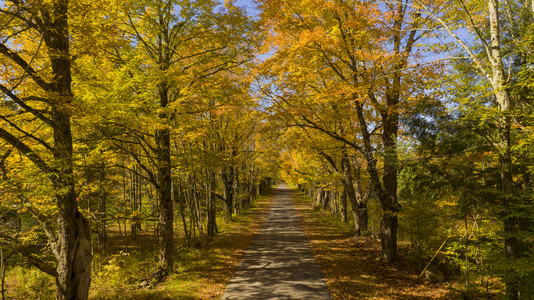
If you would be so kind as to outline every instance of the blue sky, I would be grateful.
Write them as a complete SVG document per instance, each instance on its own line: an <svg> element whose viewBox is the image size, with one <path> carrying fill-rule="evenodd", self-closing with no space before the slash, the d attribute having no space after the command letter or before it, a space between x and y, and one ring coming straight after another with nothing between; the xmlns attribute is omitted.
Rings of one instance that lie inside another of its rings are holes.
<svg viewBox="0 0 534 300"><path fill-rule="evenodd" d="M257 16L259 12L255 9L256 5L253 0L236 0L235 2L236 6L240 7L244 7L247 10L248 14L252 15Z"/></svg>

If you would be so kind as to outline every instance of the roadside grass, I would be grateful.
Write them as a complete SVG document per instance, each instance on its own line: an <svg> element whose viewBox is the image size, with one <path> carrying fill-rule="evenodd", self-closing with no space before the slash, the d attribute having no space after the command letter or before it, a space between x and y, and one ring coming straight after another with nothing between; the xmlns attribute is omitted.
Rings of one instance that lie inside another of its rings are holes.
<svg viewBox="0 0 534 300"><path fill-rule="evenodd" d="M380 261L380 242L375 238L366 236L362 237L354 236L348 225L342 223L325 213L312 208L309 201L295 191L293 199L294 206L299 215L306 234L311 244L312 250L318 263L323 271L326 280L334 299L454 299L449 283L430 284L419 278L417 272L410 267L401 256L400 263L386 264Z"/></svg>
<svg viewBox="0 0 534 300"><path fill-rule="evenodd" d="M124 237L115 232L110 232L109 241L109 254L101 257L95 256L89 299L163 299L217 299L221 297L240 260L241 256L251 243L259 230L268 208L271 204L272 195L258 197L253 207L246 208L230 222L218 221L219 233L214 237L201 236L194 240L188 248L182 234L177 239L177 250L175 258L175 273L159 284L148 283L146 287L140 287L140 283L150 278L157 266L157 247L152 231L133 237ZM22 265L9 268L6 277L6 299L55 299L55 287L53 278L35 269Z"/></svg>
<svg viewBox="0 0 534 300"><path fill-rule="evenodd" d="M252 242L259 229L267 210L271 203L272 196L259 197L254 206L245 209L230 222L218 222L219 232L215 237L201 236L192 243L195 247L187 247L182 239L176 256L175 273L169 276L165 281L154 286L143 288L137 287L144 278L149 278L151 273L155 270L156 260L155 246L151 251L142 251L128 255L119 253L125 262L133 257L133 263L122 263L120 270L111 271L108 276L97 277L93 281L90 298L95 299L217 299L221 297L239 262L241 256ZM123 282L122 284L112 284L116 280ZM113 288L110 290L110 281Z"/></svg>

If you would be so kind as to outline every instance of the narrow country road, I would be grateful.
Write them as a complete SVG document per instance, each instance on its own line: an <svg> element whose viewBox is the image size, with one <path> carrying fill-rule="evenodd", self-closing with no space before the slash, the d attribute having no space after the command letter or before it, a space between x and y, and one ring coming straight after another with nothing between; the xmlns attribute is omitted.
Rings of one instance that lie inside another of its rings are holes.
<svg viewBox="0 0 534 300"><path fill-rule="evenodd" d="M291 196L292 192L286 185L280 185L276 189L272 207L268 210L266 218L257 237L249 249L245 252L233 278L228 285L222 299L330 299L331 296L321 270L316 263L310 247L309 242L303 231L301 223L291 203Z"/></svg>

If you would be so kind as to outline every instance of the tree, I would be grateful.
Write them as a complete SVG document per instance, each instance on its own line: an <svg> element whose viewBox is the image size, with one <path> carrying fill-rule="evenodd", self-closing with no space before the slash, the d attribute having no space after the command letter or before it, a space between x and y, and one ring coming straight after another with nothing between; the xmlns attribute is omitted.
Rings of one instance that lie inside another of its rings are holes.
<svg viewBox="0 0 534 300"><path fill-rule="evenodd" d="M124 13L126 45L111 53L112 59L120 63L123 68L120 77L123 85L116 90L115 97L124 105L132 105L140 113L125 121L123 113L118 114L113 128L121 127L131 132L130 136L115 137L118 143L123 150L133 156L157 192L159 255L159 267L162 274L167 274L173 270L173 254L174 244L173 221L172 170L173 166L172 149L173 139L180 136L172 133L187 119L187 114L195 114L189 107L199 96L197 90L213 75L236 67L249 59L254 43L254 35L250 33L251 23L241 10L231 4L223 6L216 1L207 0L197 1L158 1L131 2L126 5L127 9ZM117 130L111 130L110 137L116 134Z"/></svg>
<svg viewBox="0 0 534 300"><path fill-rule="evenodd" d="M45 175L53 189L57 214L57 236L52 227L44 226L50 246L58 262L57 269L35 260L36 267L56 278L58 299L87 299L90 281L91 252L88 222L78 209L77 198L73 173L73 143L71 127L71 118L73 107L69 19L69 2L65 0L56 1L29 3L17 1L8 1L0 11L2 24L0 51L4 68L0 88L5 97L2 102L2 124L0 128L0 137L3 141L29 160ZM43 128L36 133L33 128Z"/></svg>
<svg viewBox="0 0 534 300"><path fill-rule="evenodd" d="M408 63L419 59L417 42L429 32L418 32L419 27L428 22L415 10L411 10L411 1L398 1L378 3L367 1L316 1L282 2L261 1L263 16L272 35L270 42L276 52L266 64L277 86L272 94L274 101L288 113L293 115L296 122L301 126L316 130L345 144L365 158L372 187L382 205L381 229L382 259L388 263L397 259L397 213L401 208L397 195L398 148L399 115L403 108L418 100L423 99L426 77L431 77L432 65L421 68L410 67ZM347 118L343 123L343 128L332 127L324 123L324 118L319 116L317 107L327 110L332 108Z"/></svg>
<svg viewBox="0 0 534 300"><path fill-rule="evenodd" d="M510 260L518 260L524 256L526 245L519 232L526 230L529 217L519 213L520 208L530 201L524 195L525 189L520 186L530 185L529 174L518 170L524 169L518 164L520 153L514 150L523 138L521 132L515 128L522 127L527 100L525 93L518 90L514 83L518 81L514 75L526 61L526 57L514 52L512 42L522 40L526 34L523 16L533 13L525 10L527 2L489 0L486 7L476 2L459 0L455 5L441 4L432 7L416 2L422 11L437 21L467 58L479 79L479 83L485 88L484 95L489 96L488 107L481 106L483 113L478 115L482 123L475 120L471 123L477 133L481 135L496 154L495 161L500 174L500 181L499 185L501 202L505 252ZM511 274L515 272L511 269L505 277L508 296L512 299L518 299L520 294L524 294L526 290L520 287L520 278ZM471 34L459 35L457 24L467 24ZM477 42L472 45L465 42L466 37ZM488 124L492 124L496 130L489 129Z"/></svg>

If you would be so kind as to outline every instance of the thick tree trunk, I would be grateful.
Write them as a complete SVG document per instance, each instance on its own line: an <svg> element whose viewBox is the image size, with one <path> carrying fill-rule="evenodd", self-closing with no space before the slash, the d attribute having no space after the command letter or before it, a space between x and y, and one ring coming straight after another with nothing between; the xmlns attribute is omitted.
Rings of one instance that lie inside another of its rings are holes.
<svg viewBox="0 0 534 300"><path fill-rule="evenodd" d="M384 159L384 172L382 179L384 191L385 201L394 204L398 205L397 192L397 180L398 156L396 146L396 142L398 126L398 117L396 114L390 115L384 112L383 121L384 128L382 137L385 148ZM397 258L397 232L398 222L396 214L398 210L394 210L383 208L381 219L381 231L382 259L386 262L394 262Z"/></svg>
<svg viewBox="0 0 534 300"><path fill-rule="evenodd" d="M58 209L58 236L56 256L58 260L57 275L56 281L58 288L57 299L87 299L89 290L92 260L89 227L88 223L78 210L74 188L74 182L72 164L72 140L70 132L70 121L68 116L54 109L53 120L56 125L54 133L55 146L56 150L55 159L58 169L57 173L52 175L53 183L56 193L56 201Z"/></svg>
<svg viewBox="0 0 534 300"><path fill-rule="evenodd" d="M73 97L71 87L71 69L69 49L68 12L68 1L60 0L54 4L51 27L43 34L44 40L49 50L53 77L51 87L57 94L56 98L52 100L51 117L53 127L54 149L54 171L50 176L55 191L55 195L58 212L58 238L55 252L58 262L56 283L58 287L57 299L87 299L89 290L92 260L89 227L88 223L78 210L76 198L73 167L73 145L71 131L70 106Z"/></svg>
<svg viewBox="0 0 534 300"><path fill-rule="evenodd" d="M156 130L157 156L157 174L158 186L157 191L158 207L159 251L159 267L166 275L173 271L173 250L174 244L173 221L174 216L171 195L171 170L170 147L170 135L169 130L165 128Z"/></svg>
<svg viewBox="0 0 534 300"><path fill-rule="evenodd" d="M519 220L515 213L516 204L513 198L513 167L511 151L512 147L510 134L511 126L511 119L509 115L510 105L511 107L509 90L507 89L503 63L503 55L500 47L499 4L499 0L488 0L488 6L490 25L490 55L489 60L491 65L492 73L491 82L496 101L501 114L498 126L499 132L498 146L499 150L499 160L501 172L501 188L504 198L503 224L505 235L505 252L510 259L518 259L521 255L520 243L518 239L519 229ZM509 299L519 299L519 284L516 276L507 276L506 283L506 292Z"/></svg>
<svg viewBox="0 0 534 300"><path fill-rule="evenodd" d="M88 223L78 210L74 188L74 182L72 164L72 139L70 131L70 120L68 115L54 109L52 119L56 125L54 130L55 150L55 157L57 172L52 175L53 186L56 191L55 197L58 210L58 236L56 256L58 260L57 274L58 299L87 299L90 280L91 263L92 259L91 253L89 229Z"/></svg>
<svg viewBox="0 0 534 300"><path fill-rule="evenodd" d="M173 222L174 216L172 196L171 160L170 135L170 131L167 127L156 129L155 133L156 151L156 169L158 212L158 222L159 264L159 270L164 277L173 271L173 259L174 241ZM164 109L169 105L169 88L167 83L164 82L159 84L159 105L163 111L159 113L159 118L163 124L159 126L165 126L168 116ZM166 70L169 58L165 57L165 61L160 62L162 71Z"/></svg>
<svg viewBox="0 0 534 300"><path fill-rule="evenodd" d="M384 174L381 182L377 168L377 161L375 157L371 141L371 137L366 124L361 104L356 101L357 114L364 141L363 148L360 150L364 156L367 162L367 170L370 176L371 186L376 193L382 207L382 219L380 236L382 241L382 246L381 257L384 262L391 262L395 261L397 257L396 236L398 223L395 215L401 208L397 198L397 155L395 146L397 133L398 117L388 115L388 112L382 112L382 121L383 127L382 142L386 151L384 155ZM394 102L394 100L388 96L388 101ZM374 97L371 93L369 97Z"/></svg>
<svg viewBox="0 0 534 300"><path fill-rule="evenodd" d="M381 237L382 259L385 262L392 262L396 261L397 257L397 234L398 222L397 215L389 211L383 211L381 217L380 228L381 226Z"/></svg>

